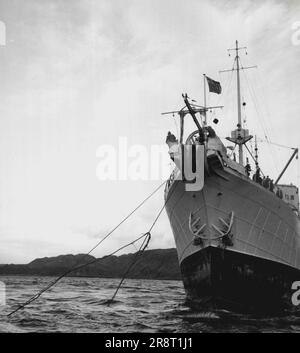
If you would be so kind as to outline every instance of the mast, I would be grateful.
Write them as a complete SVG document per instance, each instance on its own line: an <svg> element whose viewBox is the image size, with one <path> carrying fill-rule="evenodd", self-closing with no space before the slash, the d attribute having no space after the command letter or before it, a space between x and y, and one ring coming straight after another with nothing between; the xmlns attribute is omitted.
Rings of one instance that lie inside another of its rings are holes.
<svg viewBox="0 0 300 353"><path fill-rule="evenodd" d="M204 84L204 126L208 125L207 124L207 117L206 102L206 74L203 74Z"/></svg>
<svg viewBox="0 0 300 353"><path fill-rule="evenodd" d="M239 55L239 51L238 42L236 39L236 49L235 47L236 53L236 57L235 57L237 68L236 70L237 74L237 102L238 120L238 124L237 126L239 131L243 130L242 129L241 107L241 100L240 81L240 74ZM239 164L243 165L243 145L241 144L239 144Z"/></svg>
<svg viewBox="0 0 300 353"><path fill-rule="evenodd" d="M242 123L241 104L241 96L240 73L240 69L246 69L255 68L258 66L242 67L241 68L240 63L239 50L245 50L246 52L247 47L238 47L238 42L236 39L236 44L235 48L227 49L230 57L230 51L235 51L235 56L234 63L236 63L236 68L232 68L231 70L224 70L220 71L220 73L236 71L237 73L237 110L238 120L237 129L231 132L231 137L226 137L227 140L239 146L239 165L243 165L244 156L243 153L243 145L250 140L253 136L249 134L248 130L243 129Z"/></svg>

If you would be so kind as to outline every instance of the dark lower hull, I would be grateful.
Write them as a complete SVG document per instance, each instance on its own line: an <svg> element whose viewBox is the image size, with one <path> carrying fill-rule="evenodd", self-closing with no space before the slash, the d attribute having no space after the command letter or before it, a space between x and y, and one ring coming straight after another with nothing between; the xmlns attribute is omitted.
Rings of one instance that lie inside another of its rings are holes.
<svg viewBox="0 0 300 353"><path fill-rule="evenodd" d="M187 295L187 303L194 308L201 309L225 309L240 312L277 314L293 306L291 299L293 291L291 287L294 281L300 280L300 271L291 267L272 261L220 248L212 247L207 247L188 257L181 264L181 270L184 284Z"/></svg>

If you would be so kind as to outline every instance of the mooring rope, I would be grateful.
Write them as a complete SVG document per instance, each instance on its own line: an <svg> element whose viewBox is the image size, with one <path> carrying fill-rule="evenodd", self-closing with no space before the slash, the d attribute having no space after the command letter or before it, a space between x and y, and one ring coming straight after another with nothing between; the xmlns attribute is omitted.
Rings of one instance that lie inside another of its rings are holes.
<svg viewBox="0 0 300 353"><path fill-rule="evenodd" d="M79 265L75 265L66 271L58 277L53 281L49 283L46 287L41 290L24 303L19 305L16 309L12 311L7 315L8 317L15 313L29 304L40 297L41 295L52 287L64 277L73 272L84 267L96 262L101 259L96 259L87 263ZM125 217L110 231L93 247L90 251L86 253L81 261L89 255L106 239L119 227L128 219L156 193L166 182L165 181L161 184L149 195L134 209ZM111 254L104 257L102 259L108 256L112 256L119 251L133 244L145 236L150 232L146 232L140 237L133 241L123 246ZM158 218L158 216L154 223L150 229L152 229ZM160 214L163 211L161 210Z"/></svg>
<svg viewBox="0 0 300 353"><path fill-rule="evenodd" d="M133 214L151 198L166 182L165 180L162 184L161 184L147 197L133 210L124 218L106 235L85 255L90 255L93 250L94 250L107 238L119 227Z"/></svg>
<svg viewBox="0 0 300 353"><path fill-rule="evenodd" d="M176 189L178 185L178 182L173 188L173 189L170 193L165 201L163 206L162 207L159 211L157 215L147 233L143 234L146 235L146 236L138 251L137 251L133 260L126 270L121 279L111 299L110 299L105 303L109 304L112 303L128 274L132 268L136 263L138 259L144 252L148 246L149 243L151 238L151 232L153 228L157 222L163 211L166 205L170 199L172 195Z"/></svg>
<svg viewBox="0 0 300 353"><path fill-rule="evenodd" d="M143 253L146 249L147 248L151 238L151 234L149 232L144 234L146 234L146 235L143 241L143 242L137 252L136 252L133 260L126 270L121 279L112 297L107 302L106 300L106 304L111 304L114 300L118 292L127 276L130 271L136 263L138 259Z"/></svg>
<svg viewBox="0 0 300 353"><path fill-rule="evenodd" d="M25 302L24 303L19 305L16 309L7 314L8 317L20 310L34 301L40 297L43 293L47 291L52 287L64 277L70 273L95 263L106 258L114 255L120 251L131 245L132 245L144 237L146 237L148 233L144 233L144 234L137 238L131 242L126 244L108 255L105 256L101 258L94 259L87 263L73 267L58 277L53 281L49 283L46 287L42 289L37 293Z"/></svg>
<svg viewBox="0 0 300 353"><path fill-rule="evenodd" d="M136 262L138 258L147 248L151 238L151 232L153 228L157 222L163 211L165 207L178 185L177 183L169 194L162 207L158 213L151 226L147 232L143 234L139 237L116 250L110 254L100 258L92 260L84 264L79 265L75 265L55 279L24 303L19 305L16 309L7 314L7 317L9 317L15 313L39 298L43 293L47 291L52 287L64 277L73 272L80 269L104 259L115 254L120 251L131 245L133 245L138 241L143 238L145 238L137 253L136 253L133 261L127 269L122 278L114 294L110 300L108 300L108 303L111 303L117 294L128 273ZM161 184L146 198L132 211L116 226L104 237L87 253L84 256L84 258L88 256L95 249L122 224L134 213L148 200L168 181L165 181Z"/></svg>

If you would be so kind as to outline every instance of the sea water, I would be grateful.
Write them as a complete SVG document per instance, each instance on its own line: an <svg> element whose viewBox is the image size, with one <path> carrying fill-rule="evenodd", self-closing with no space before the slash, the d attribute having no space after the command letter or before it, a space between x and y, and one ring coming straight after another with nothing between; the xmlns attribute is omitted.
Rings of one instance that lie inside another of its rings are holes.
<svg viewBox="0 0 300 353"><path fill-rule="evenodd" d="M87 278L76 278L72 277L64 278L48 291L25 308L8 318L7 314L19 304L24 302L52 281L53 277L15 276L0 276L0 280L5 284L5 304L0 305L0 332L108 332L117 333L134 332L157 333L190 333L213 332L300 332L300 313L288 313L284 316L278 317L255 317L223 311L213 311L209 312L193 311L185 305L185 292L181 281L161 280L147 280L127 279L119 291L114 301L108 306L107 302L112 296L119 283L119 279Z"/></svg>

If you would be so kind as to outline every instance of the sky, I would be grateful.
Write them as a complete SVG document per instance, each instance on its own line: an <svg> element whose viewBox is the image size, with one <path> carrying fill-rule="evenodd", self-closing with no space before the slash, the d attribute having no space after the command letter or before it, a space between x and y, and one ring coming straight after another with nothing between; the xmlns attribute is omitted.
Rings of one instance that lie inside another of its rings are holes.
<svg viewBox="0 0 300 353"><path fill-rule="evenodd" d="M242 70L241 75L244 125L259 139L259 156L262 170L275 179L293 151L264 142L268 140L289 147L299 147L300 111L299 101L300 87L300 1L191 0L0 0L0 225L0 263L26 263L36 258L71 253L85 253L162 182L163 178L146 177L134 180L125 173L120 181L118 172L120 155L125 156L125 165L130 165L139 158L139 150L144 150L141 158L151 162L150 169L160 164L170 169L169 160L149 157L152 146L161 146L167 156L167 149L164 144L167 131L178 132L178 121L171 116L162 116L162 112L180 109L183 105L181 94L186 92L199 103L203 104L203 73L221 82L224 94L220 95L208 94L208 104L224 105L224 109L211 112L209 121L216 117L221 121L215 128L220 137L227 137L236 124L236 79L233 73L219 73L219 69L232 69L233 56L228 56L227 49L235 46L235 40L249 49L241 52L242 66L258 65L256 69ZM163 203L163 190L161 190L92 254L97 257L103 256L147 231ZM151 248L167 248L175 246L168 220L164 211L152 232ZM115 180L99 180L99 164L103 159L103 145L112 150L110 172L118 171ZM281 182L299 184L299 165L295 160ZM120 147L120 141L126 141L128 148ZM191 131L195 128L187 121L187 128ZM125 252L133 252L137 248L131 247Z"/></svg>

